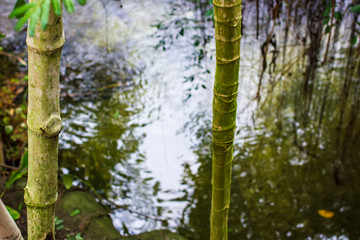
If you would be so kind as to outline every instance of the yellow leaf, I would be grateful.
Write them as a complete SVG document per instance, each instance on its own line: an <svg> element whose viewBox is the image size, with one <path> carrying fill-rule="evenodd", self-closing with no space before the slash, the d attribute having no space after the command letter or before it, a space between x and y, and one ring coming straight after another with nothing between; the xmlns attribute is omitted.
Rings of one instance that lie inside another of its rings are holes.
<svg viewBox="0 0 360 240"><path fill-rule="evenodd" d="M326 218L332 218L334 216L334 212L323 209L319 209L321 210L318 210L318 214L323 217Z"/></svg>

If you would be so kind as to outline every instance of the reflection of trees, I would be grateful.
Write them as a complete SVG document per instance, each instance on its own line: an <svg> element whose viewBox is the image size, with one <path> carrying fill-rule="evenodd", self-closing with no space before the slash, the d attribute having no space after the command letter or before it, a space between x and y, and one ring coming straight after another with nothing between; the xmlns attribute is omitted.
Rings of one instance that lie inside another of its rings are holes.
<svg viewBox="0 0 360 240"><path fill-rule="evenodd" d="M298 29L299 38L286 40L295 43L301 40L301 32L305 32L304 46L284 47L289 54L278 54L292 60L281 67L279 60L267 83L260 87L269 92L264 96L257 113L257 118L253 126L241 127L242 138L234 148L234 158L229 221L229 239L324 239L334 236L348 236L343 239L355 239L360 235L360 231L357 226L360 221L360 188L358 184L360 177L360 167L357 161L360 157L360 127L359 120L360 102L359 60L360 48L349 43L358 27L354 22L357 16L351 17L344 21L352 26L350 35L341 35L340 24L335 25L332 45L336 46L345 41L340 47L330 47L326 62L322 63L325 44L321 44L322 26L316 23L321 17L324 6L312 9L306 8L308 12L291 7L292 11L298 11L293 23L299 25L293 26ZM210 125L205 125L196 132L199 142L194 151L198 156L197 161L200 165L197 173L191 171L190 166L185 165L184 182L194 188L193 192L188 192L186 196L190 202L184 213L184 218L179 230L190 239L207 239L209 234L209 222L211 175ZM335 216L330 219L323 218L316 213L320 209L326 209L334 212ZM305 29L299 26L306 20Z"/></svg>
<svg viewBox="0 0 360 240"><path fill-rule="evenodd" d="M293 239L304 239L308 237L320 238L320 234L328 237L342 234L350 238L360 235L359 229L355 226L360 220L359 187L357 183L360 178L359 174L360 170L356 161L360 156L358 133L359 129L358 118L353 119L351 102L344 107L348 109L344 122L349 123L339 132L336 127L339 111L334 111L339 108L338 89L331 87L329 91L319 88L314 90L313 106L307 127L303 128L294 118L300 110L295 108L296 95L301 94L295 91L303 83L294 79L287 89L281 85L281 91L274 93L263 110L263 114L254 128L250 128L242 146L235 147L235 152L231 200L231 204L229 216L230 239L264 239L285 239L289 237ZM186 166L184 182L189 182L194 187L194 191L189 200L190 204L186 210L186 214L189 219L184 218L184 223L180 230L192 237L188 239L207 239L209 232L210 186L211 166L210 137L208 128L199 129L198 134L200 142L195 151L198 156L199 169L197 174L191 172L190 167ZM319 135L317 130L320 115L318 111L322 108L323 94L328 94L326 107L323 113L323 121ZM331 219L324 219L317 214L318 209L326 209L335 212L335 217ZM345 159L341 161L341 173L338 181L334 171L334 163L340 155ZM349 144L345 153L342 145L335 145L341 138ZM352 102L357 102L358 97L352 96ZM350 123L353 131L347 131Z"/></svg>
<svg viewBox="0 0 360 240"><path fill-rule="evenodd" d="M143 136L137 136L134 131L138 124L131 124L131 117L137 110L131 107L128 100L121 101L117 95L113 97L94 102L81 102L73 104L68 104L63 118L68 120L63 139L61 154L61 166L68 169L72 173L87 181L93 185L95 189L104 193L108 193L115 179L122 178L121 183L116 180L117 184L126 184L134 180L139 172L130 168L135 167L128 163L138 155L138 148L141 143ZM116 169L116 164L120 164L123 172L117 174Z"/></svg>
<svg viewBox="0 0 360 240"><path fill-rule="evenodd" d="M131 232L135 231L153 229L160 223L167 224L166 219L161 217L162 209L156 206L155 200L158 200L158 193L161 189L159 182L153 180L151 172L146 169L143 163L146 157L140 152L139 148L145 135L137 133L140 119L136 117L142 107L142 103L138 101L141 89L130 89L107 97L96 96L92 101L64 102L65 109L62 115L65 124L64 131L61 136L60 167L68 170L70 174L75 175L86 182L78 182L82 187L87 188L90 184L99 195L104 198L102 202L114 210L117 227L125 226L120 224L125 224Z"/></svg>

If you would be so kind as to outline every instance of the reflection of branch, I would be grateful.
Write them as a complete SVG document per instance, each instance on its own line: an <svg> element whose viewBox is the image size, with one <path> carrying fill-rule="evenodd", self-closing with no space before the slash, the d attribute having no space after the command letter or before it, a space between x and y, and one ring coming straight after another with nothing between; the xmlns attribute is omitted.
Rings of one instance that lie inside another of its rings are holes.
<svg viewBox="0 0 360 240"><path fill-rule="evenodd" d="M325 63L327 59L328 52L331 38L332 26L334 14L335 4L335 0L333 0L332 3L333 6L332 7L331 15L330 24L330 29L328 35L329 33L328 40L325 53L323 63Z"/></svg>
<svg viewBox="0 0 360 240"><path fill-rule="evenodd" d="M92 195L96 198L101 201L102 200L106 202L110 205L110 209L114 210L121 209L125 210L143 217L151 219L158 221L167 221L167 219L165 218L160 218L153 216L148 215L144 213L140 212L136 210L130 209L125 205L124 206L116 204L116 203L99 195L96 191L92 185L85 181L75 175L71 175L73 176L78 180L90 187L92 191L85 191L84 188L77 187L73 186L72 189L83 191Z"/></svg>
<svg viewBox="0 0 360 240"><path fill-rule="evenodd" d="M115 210L117 209L121 209L129 211L130 213L134 213L140 216L158 221L166 221L169 219L163 218L159 218L154 216L148 215L144 213L134 210L127 208L127 206L124 206L118 205L115 203L109 200L105 200L107 201L116 207L112 208Z"/></svg>
<svg viewBox="0 0 360 240"><path fill-rule="evenodd" d="M274 88L276 87L277 83L279 83L281 79L284 75L289 73L292 68L299 60L303 58L308 51L308 49L305 49L302 54L297 57L286 66L285 67L284 71L282 71L279 77L275 80L273 82L271 89L269 89L268 93L265 99L262 104L261 103L260 109L262 109L267 101L271 92L273 92Z"/></svg>
<svg viewBox="0 0 360 240"><path fill-rule="evenodd" d="M77 97L87 96L91 95L95 93L99 93L104 91L110 89L122 86L123 84L122 82L118 82L116 83L110 84L100 88L96 89L92 91L84 92L68 93L64 93L59 96L64 97L74 98Z"/></svg>
<svg viewBox="0 0 360 240"><path fill-rule="evenodd" d="M25 66L27 66L27 63L21 58L13 54L2 51L0 51L0 55L2 55L6 56L10 58L12 58L18 61Z"/></svg>
<svg viewBox="0 0 360 240"><path fill-rule="evenodd" d="M267 38L263 44L262 43L261 50L263 59L262 68L258 85L258 87L255 99L256 99L259 103L261 98L260 94L263 76L265 71L267 67L267 62L268 44L272 41L274 29L275 29L276 21L276 20L278 16L279 6L280 8L281 2L279 1L278 0L276 6L272 8L273 16L273 25L270 32L267 37Z"/></svg>

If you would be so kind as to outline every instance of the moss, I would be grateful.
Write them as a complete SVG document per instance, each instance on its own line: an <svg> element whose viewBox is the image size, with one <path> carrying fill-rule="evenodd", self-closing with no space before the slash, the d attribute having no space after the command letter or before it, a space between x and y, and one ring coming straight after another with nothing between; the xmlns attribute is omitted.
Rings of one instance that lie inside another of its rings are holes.
<svg viewBox="0 0 360 240"><path fill-rule="evenodd" d="M141 234L137 236L132 236L125 239L132 240L185 240L187 239L179 235L168 230L156 230L154 231L148 232Z"/></svg>
<svg viewBox="0 0 360 240"><path fill-rule="evenodd" d="M115 240L122 239L126 239L122 237L121 236L120 234L113 226L111 218L108 216L101 216L91 221L90 223L85 230L82 235L85 239L93 239L104 240L117 239Z"/></svg>
<svg viewBox="0 0 360 240"><path fill-rule="evenodd" d="M106 240L111 239L121 239L121 236L114 226L111 219L108 214L105 208L99 204L91 194L81 191L71 191L65 193L61 199L59 204L56 209L56 215L59 219L63 220L64 227L67 231L67 233L76 233L81 232L83 237L86 239L102 239ZM72 216L70 214L76 210L79 210L79 214ZM62 234L66 235L65 233Z"/></svg>

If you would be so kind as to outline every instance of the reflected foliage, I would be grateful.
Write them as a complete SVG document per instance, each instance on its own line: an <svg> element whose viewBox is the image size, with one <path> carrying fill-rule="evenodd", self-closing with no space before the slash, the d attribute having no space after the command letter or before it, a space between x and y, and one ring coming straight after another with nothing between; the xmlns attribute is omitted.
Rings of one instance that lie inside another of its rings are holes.
<svg viewBox="0 0 360 240"><path fill-rule="evenodd" d="M264 81L259 81L257 98L258 106L253 116L253 122L239 128L234 150L233 173L229 219L229 239L356 239L360 234L357 224L360 220L359 188L360 170L358 162L360 156L359 143L360 124L359 113L360 108L359 87L359 47L351 41L358 28L354 23L359 17L355 14L349 14L334 23L331 43L326 62L322 62L327 47L324 40L322 20L326 5L324 1L311 2L318 7L300 8L293 9L296 23L307 22L303 27L296 25L299 35L288 36L287 40L296 46L275 49L284 59L276 58L276 67L270 70L269 59L274 55L270 52L260 52L266 61L260 73ZM211 147L210 123L197 129L199 143L193 152L198 156L197 162L200 166L197 173L192 171L188 165L185 166L184 183L193 187L195 191L186 193L188 204L179 230L190 239L209 239L209 223L211 175ZM341 31L341 23L353 26L349 33ZM337 4L337 11L342 11L346 8L345 4ZM306 2L297 1L299 7ZM280 24L274 31L283 29ZM274 3L272 10L281 2ZM324 214L324 210L335 215ZM270 41L268 47L274 48ZM270 26L269 33L273 33Z"/></svg>

